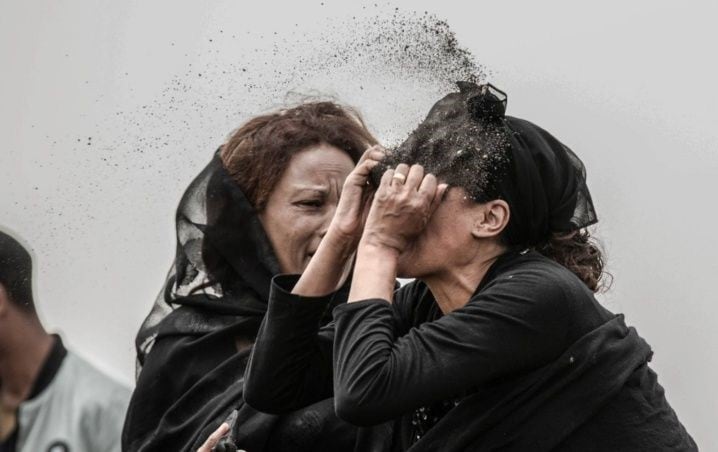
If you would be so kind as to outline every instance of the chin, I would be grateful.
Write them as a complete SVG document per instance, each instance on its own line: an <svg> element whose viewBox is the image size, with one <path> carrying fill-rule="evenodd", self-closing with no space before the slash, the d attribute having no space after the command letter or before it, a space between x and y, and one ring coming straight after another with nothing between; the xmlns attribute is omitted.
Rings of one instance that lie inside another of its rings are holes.
<svg viewBox="0 0 718 452"><path fill-rule="evenodd" d="M448 257L442 253L427 252L427 248L414 246L409 249L400 255L397 264L397 277L402 278L409 278L422 279L445 271L445 264L448 260Z"/></svg>
<svg viewBox="0 0 718 452"><path fill-rule="evenodd" d="M396 273L398 278L419 278L423 273L421 270L421 263L414 258L410 253L405 253L400 255L397 263Z"/></svg>

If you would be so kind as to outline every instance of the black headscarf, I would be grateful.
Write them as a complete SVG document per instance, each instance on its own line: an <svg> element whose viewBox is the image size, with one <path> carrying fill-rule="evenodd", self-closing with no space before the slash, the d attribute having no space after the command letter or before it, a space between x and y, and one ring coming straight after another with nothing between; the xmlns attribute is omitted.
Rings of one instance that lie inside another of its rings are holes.
<svg viewBox="0 0 718 452"><path fill-rule="evenodd" d="M176 253L173 265L151 311L140 328L136 340L139 371L154 343L161 323L169 313L180 306L199 306L203 311L221 314L198 321L183 317L174 323L177 332L190 333L208 332L225 325L227 319L222 315L232 315L261 318L265 313L269 287L272 276L279 273L279 265L256 212L239 187L231 178L221 162L218 149L211 161L191 183L183 195L176 212Z"/></svg>
<svg viewBox="0 0 718 452"><path fill-rule="evenodd" d="M211 161L193 181L182 196L176 215L177 250L174 264L167 278L163 289L137 335L138 379L128 410L123 433L123 451L195 451L206 439L234 410L238 410L235 435L239 447L254 451L271 451L288 438L277 430L296 436L307 435L307 431L291 431L307 419L299 412L285 418L258 412L243 403L243 375L251 348L266 310L271 277L279 273L279 265L256 211L225 169L217 151ZM320 428L338 432L336 440L353 442L354 429L339 421L327 407L313 407L308 415ZM346 300L346 291L340 291L327 311L326 322L334 305Z"/></svg>
<svg viewBox="0 0 718 452"><path fill-rule="evenodd" d="M506 95L491 85L478 85L468 82L458 82L459 91L445 96L434 105L425 119L403 144L392 152L384 167L402 162L422 164L426 169L452 185L462 187L477 203L501 198L509 204L511 216L503 235L508 245L519 247L537 246L547 241L553 233L568 233L598 222L586 181L585 169L579 158L568 148L547 132L529 121L506 116Z"/></svg>

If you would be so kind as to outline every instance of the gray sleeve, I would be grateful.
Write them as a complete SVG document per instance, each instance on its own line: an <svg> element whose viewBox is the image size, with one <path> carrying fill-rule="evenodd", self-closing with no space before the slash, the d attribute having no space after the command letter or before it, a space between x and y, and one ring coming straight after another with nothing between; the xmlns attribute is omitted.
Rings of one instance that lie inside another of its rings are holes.
<svg viewBox="0 0 718 452"><path fill-rule="evenodd" d="M121 452L121 434L130 397L130 390L108 379L104 388L99 388L98 395L83 412L82 423L82 431L85 437L85 443L89 445L90 450L100 452Z"/></svg>

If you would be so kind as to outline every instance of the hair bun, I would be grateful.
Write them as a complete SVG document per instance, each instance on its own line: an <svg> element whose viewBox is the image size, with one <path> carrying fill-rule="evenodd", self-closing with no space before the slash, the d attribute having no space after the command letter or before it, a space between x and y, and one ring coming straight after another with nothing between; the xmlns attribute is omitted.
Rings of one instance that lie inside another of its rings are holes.
<svg viewBox="0 0 718 452"><path fill-rule="evenodd" d="M474 95L467 100L467 104L470 115L474 120L481 121L496 121L504 119L507 105L507 97L505 93L490 84L478 86L478 94Z"/></svg>

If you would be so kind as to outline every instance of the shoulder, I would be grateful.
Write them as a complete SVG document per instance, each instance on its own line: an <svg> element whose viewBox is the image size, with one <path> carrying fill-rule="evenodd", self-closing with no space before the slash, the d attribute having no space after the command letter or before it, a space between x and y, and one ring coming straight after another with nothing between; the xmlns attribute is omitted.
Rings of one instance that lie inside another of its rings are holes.
<svg viewBox="0 0 718 452"><path fill-rule="evenodd" d="M98 369L83 358L69 350L63 365L64 369L62 386L68 385L68 389L74 392L73 398L78 408L90 415L115 416L123 416L129 402L131 391L128 387L118 382Z"/></svg>
<svg viewBox="0 0 718 452"><path fill-rule="evenodd" d="M554 291L567 290L586 286L573 272L551 259L544 256L537 252L530 252L516 257L499 269L495 278L487 285L487 289L491 286L501 286L507 283L516 284L529 284L537 290L542 291Z"/></svg>
<svg viewBox="0 0 718 452"><path fill-rule="evenodd" d="M472 297L472 301L498 298L503 302L514 302L521 305L531 304L540 309L553 309L565 307L583 299L591 299L594 295L583 282L571 271L554 261L536 252L531 252L513 257L501 265L488 283Z"/></svg>

